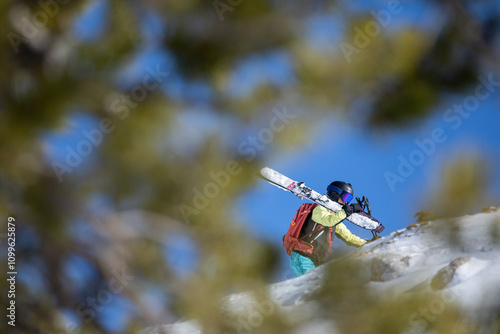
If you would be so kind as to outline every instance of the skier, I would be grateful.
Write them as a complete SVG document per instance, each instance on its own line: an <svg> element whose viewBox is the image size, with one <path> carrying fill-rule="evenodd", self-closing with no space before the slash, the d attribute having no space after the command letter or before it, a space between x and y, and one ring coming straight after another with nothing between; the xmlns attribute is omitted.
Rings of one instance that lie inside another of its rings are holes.
<svg viewBox="0 0 500 334"><path fill-rule="evenodd" d="M351 233L342 221L355 212L362 212L363 208L359 203L348 204L353 198L353 190L351 184L340 181L334 181L327 188L327 196L332 200L337 202L343 206L341 210L333 212L319 205L314 208L304 223L300 232L299 239L302 245L295 248L291 255L290 266L295 276L300 276L306 273L325 262L325 255L330 253L330 248L332 241L333 228L335 225L335 234L348 245L358 247L364 245L367 241ZM303 251L305 242L307 251Z"/></svg>

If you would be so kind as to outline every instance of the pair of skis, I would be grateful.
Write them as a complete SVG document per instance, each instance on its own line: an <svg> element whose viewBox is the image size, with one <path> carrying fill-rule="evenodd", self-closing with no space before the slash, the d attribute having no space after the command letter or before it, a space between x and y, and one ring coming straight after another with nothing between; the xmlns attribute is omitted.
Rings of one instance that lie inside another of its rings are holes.
<svg viewBox="0 0 500 334"><path fill-rule="evenodd" d="M326 195L322 195L308 187L302 182L297 182L270 168L264 166L258 174L258 176L275 186L292 193L302 199L304 198L324 207L332 211L338 211L343 207L338 203L329 199ZM368 212L353 213L349 217L345 218L352 223L367 230L371 230L374 237L376 237L377 233L381 233L385 228L378 220L371 216L371 209L370 209L368 200L364 195L363 200L356 198L360 205L362 205Z"/></svg>

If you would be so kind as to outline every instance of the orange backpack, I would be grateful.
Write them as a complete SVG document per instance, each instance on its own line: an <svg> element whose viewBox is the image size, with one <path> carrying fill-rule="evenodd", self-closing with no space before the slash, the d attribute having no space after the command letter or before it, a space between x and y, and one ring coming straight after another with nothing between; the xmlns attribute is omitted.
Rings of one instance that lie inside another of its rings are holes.
<svg viewBox="0 0 500 334"><path fill-rule="evenodd" d="M290 224L289 229L283 237L283 245L288 255L291 255L293 251L298 251L309 254L313 255L314 248L312 244L303 240L304 238L309 236L316 231L318 231L324 228L323 226L318 224L318 227L312 231L307 235L299 239L300 234L303 226L309 217L313 210L318 204L306 203L301 205ZM328 249L330 255L330 248L332 241L331 237L333 229L329 227L329 238L328 236L329 245Z"/></svg>

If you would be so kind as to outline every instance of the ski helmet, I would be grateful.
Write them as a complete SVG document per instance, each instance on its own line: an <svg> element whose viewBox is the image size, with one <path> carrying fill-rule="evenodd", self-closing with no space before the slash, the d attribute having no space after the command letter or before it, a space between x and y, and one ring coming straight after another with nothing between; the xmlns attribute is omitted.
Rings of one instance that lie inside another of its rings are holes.
<svg viewBox="0 0 500 334"><path fill-rule="evenodd" d="M340 181L333 181L327 188L327 196L332 200L337 202L340 197L345 203L349 203L353 198L354 194L351 184Z"/></svg>

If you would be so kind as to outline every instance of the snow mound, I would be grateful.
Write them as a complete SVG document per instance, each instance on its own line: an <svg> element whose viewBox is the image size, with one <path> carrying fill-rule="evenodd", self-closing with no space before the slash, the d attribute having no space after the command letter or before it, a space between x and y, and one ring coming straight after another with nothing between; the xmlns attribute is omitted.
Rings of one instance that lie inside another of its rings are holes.
<svg viewBox="0 0 500 334"><path fill-rule="evenodd" d="M396 298L405 295L428 293L443 294L443 301L451 301L467 314L498 314L500 306L500 211L466 216L459 219L437 221L419 224L412 224L408 228L396 231L351 253L344 258L360 261L366 265L366 285L375 293ZM329 266L334 265L335 260L310 272L304 276L269 285L267 289L268 299L259 302L254 293L248 292L227 296L222 303L222 309L226 312L246 315L246 328L237 331L246 333L257 332L266 315L277 311L282 314L290 326L295 329L294 333L336 333L334 320L322 318L312 322L317 310L315 299L323 284ZM194 321L188 321L175 324L158 326L146 329L143 333L147 334L168 333L175 334L202 333ZM493 333L500 328L498 323L493 323Z"/></svg>

